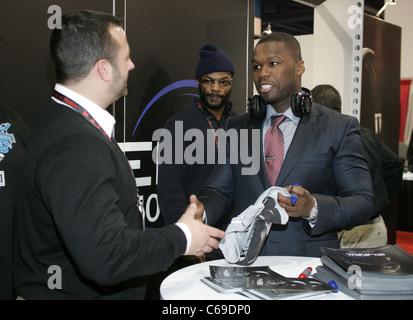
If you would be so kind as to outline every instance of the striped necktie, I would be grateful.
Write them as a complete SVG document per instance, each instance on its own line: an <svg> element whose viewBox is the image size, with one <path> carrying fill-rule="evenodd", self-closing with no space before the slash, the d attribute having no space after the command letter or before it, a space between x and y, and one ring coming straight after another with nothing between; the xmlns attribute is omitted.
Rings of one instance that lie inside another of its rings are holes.
<svg viewBox="0 0 413 320"><path fill-rule="evenodd" d="M271 118L272 126L267 130L264 141L265 161L266 170L269 183L270 186L274 186L277 179L283 162L284 154L284 137L282 132L279 128L280 123L284 121L286 117L284 114L280 116L274 116Z"/></svg>

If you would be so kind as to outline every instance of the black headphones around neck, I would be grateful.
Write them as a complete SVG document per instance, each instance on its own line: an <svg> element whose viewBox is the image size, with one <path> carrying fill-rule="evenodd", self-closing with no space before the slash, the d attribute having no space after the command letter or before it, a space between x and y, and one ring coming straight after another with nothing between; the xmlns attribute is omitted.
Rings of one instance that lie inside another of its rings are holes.
<svg viewBox="0 0 413 320"><path fill-rule="evenodd" d="M312 105L312 99L311 94L309 89L303 87L301 91L296 93L292 95L291 100L291 105L292 111L295 116L300 117L306 116L310 113ZM266 104L258 94L248 99L247 108L248 112L252 118L259 120L265 117L266 111Z"/></svg>

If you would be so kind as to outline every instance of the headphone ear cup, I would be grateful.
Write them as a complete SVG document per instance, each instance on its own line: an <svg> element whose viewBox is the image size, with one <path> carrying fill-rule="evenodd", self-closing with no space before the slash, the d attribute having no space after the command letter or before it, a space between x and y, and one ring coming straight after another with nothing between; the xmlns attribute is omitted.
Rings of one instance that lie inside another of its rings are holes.
<svg viewBox="0 0 413 320"><path fill-rule="evenodd" d="M310 113L312 105L312 98L310 92L310 90L306 88L302 88L303 91L298 92L292 95L291 102L291 107L293 112L295 116L300 117L306 116Z"/></svg>
<svg viewBox="0 0 413 320"><path fill-rule="evenodd" d="M252 118L258 120L262 119L265 115L266 113L266 109L265 104L259 95L255 95L255 96L249 98L247 104L247 108L248 112Z"/></svg>

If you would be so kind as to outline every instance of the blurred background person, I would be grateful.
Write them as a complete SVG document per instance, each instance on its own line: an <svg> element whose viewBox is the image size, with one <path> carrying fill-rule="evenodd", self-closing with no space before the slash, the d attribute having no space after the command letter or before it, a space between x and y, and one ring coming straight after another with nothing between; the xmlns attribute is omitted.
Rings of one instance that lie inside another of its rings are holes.
<svg viewBox="0 0 413 320"><path fill-rule="evenodd" d="M389 148L379 141L375 134L371 130L361 127L361 139L371 175L375 202L373 218L363 225L345 229L339 233L340 247L350 247L369 248L382 246L387 244L387 229L384 221L380 213L388 204L391 197L398 188L402 180L403 170L403 165L398 156ZM311 90L313 101L341 113L342 102L340 94L333 86L326 84L322 84L315 87Z"/></svg>
<svg viewBox="0 0 413 320"><path fill-rule="evenodd" d="M167 224L175 223L188 204L190 195L196 194L203 185L212 169L217 164L218 146L215 140L215 155L213 163L208 163L207 132L213 132L224 127L227 119L235 115L232 109L232 103L230 97L235 67L230 57L220 48L214 44L206 44L199 49L200 58L196 67L195 74L198 83L199 97L194 98L191 103L167 120L163 128L172 134L172 164L163 163L159 164L158 191L158 199L163 221ZM177 164L175 154L178 153L183 154L184 150L195 141L196 137L189 141L182 141L183 150L178 150L175 143L176 131L176 126L183 126L183 137L189 129L198 129L203 135L203 153L202 161L189 164L185 160ZM224 258L218 249L206 255L207 260ZM192 262L190 257L180 257L178 263L185 265ZM229 221L225 219L215 226L224 230ZM200 261L196 258L194 262Z"/></svg>
<svg viewBox="0 0 413 320"><path fill-rule="evenodd" d="M16 201L17 187L18 178L21 171L26 147L30 132L29 128L19 114L12 110L4 106L0 105L0 201L1 205L0 216L0 300L6 300L15 298L12 287L12 269L13 227L14 213Z"/></svg>
<svg viewBox="0 0 413 320"><path fill-rule="evenodd" d="M12 260L13 238L13 223L16 198L18 176L20 174L27 143L30 134L30 130L20 115L13 110L5 106L0 105L0 201L1 205L0 216L0 300L7 300L15 298L12 286Z"/></svg>
<svg viewBox="0 0 413 320"><path fill-rule="evenodd" d="M409 172L413 172L413 129L412 132L409 143L407 153L407 158L408 170Z"/></svg>

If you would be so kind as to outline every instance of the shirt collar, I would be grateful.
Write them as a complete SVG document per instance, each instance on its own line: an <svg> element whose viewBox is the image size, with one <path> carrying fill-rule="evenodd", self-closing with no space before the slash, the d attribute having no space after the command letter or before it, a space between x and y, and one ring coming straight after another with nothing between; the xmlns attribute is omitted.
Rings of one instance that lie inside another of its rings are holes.
<svg viewBox="0 0 413 320"><path fill-rule="evenodd" d="M276 112L274 108L269 104L267 104L266 107L266 111L265 122L270 121L270 118L274 115L278 116L279 115L284 115L289 119L295 123L297 126L300 120L300 117L295 116L292 111L291 107L290 107L285 111L282 113L280 113Z"/></svg>
<svg viewBox="0 0 413 320"><path fill-rule="evenodd" d="M70 89L60 84L55 84L55 90L66 96L74 101L83 107L86 111L90 113L97 123L98 123L110 138L112 135L114 126L116 122L115 118L107 111L96 104L90 100ZM70 106L63 102L53 97L51 98L58 103L71 108Z"/></svg>

